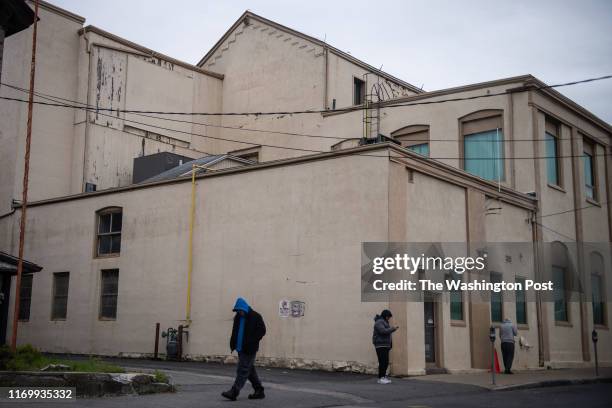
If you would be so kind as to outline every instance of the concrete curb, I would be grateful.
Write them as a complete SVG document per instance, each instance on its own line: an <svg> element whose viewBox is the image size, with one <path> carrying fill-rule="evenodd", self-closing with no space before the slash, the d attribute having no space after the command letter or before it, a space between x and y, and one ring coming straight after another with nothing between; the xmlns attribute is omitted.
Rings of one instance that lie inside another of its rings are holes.
<svg viewBox="0 0 612 408"><path fill-rule="evenodd" d="M492 391L513 391L518 390L540 388L561 386L590 384L607 383L612 383L612 377L602 377L598 378L567 379L550 380L520 384L504 386L494 388L484 387Z"/></svg>
<svg viewBox="0 0 612 408"><path fill-rule="evenodd" d="M77 397L99 397L117 395L138 395L165 392L175 392L175 387L171 384L154 382L154 376L149 374L133 373L115 373L65 372L22 372L0 371L0 386L7 387L75 387Z"/></svg>

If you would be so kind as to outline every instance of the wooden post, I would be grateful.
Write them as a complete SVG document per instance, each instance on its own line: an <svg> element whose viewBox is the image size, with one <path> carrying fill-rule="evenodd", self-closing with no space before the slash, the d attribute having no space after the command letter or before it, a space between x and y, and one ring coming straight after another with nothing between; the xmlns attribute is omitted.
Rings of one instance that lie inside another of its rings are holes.
<svg viewBox="0 0 612 408"><path fill-rule="evenodd" d="M183 342L183 325L179 325L178 328L177 340L178 346L177 360L182 362Z"/></svg>
<svg viewBox="0 0 612 408"><path fill-rule="evenodd" d="M26 216L28 197L29 169L31 137L32 131L33 102L35 78L36 54L37 32L37 26L39 6L39 1L35 0L35 14L33 26L32 47L30 74L30 84L28 104L27 126L25 146L24 168L22 194L20 228L17 272L15 284L15 303L12 327L11 346L13 352L16 348L19 319L20 299L21 282L23 271L23 263L25 239L26 220Z"/></svg>
<svg viewBox="0 0 612 408"><path fill-rule="evenodd" d="M156 323L155 333L154 359L157 360L158 358L159 341L160 327L160 322Z"/></svg>

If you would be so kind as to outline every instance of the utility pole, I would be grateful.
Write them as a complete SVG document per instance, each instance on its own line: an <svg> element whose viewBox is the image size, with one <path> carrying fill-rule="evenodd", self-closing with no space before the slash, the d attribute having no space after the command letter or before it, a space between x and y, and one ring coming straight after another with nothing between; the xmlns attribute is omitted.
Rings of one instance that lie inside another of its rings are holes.
<svg viewBox="0 0 612 408"><path fill-rule="evenodd" d="M35 76L36 51L37 35L37 28L39 5L39 1L35 0L35 14L33 26L32 47L29 95L28 105L27 128L25 148L24 168L22 194L20 227L19 248L15 295L15 303L12 329L11 348L14 352L16 348L19 317L21 280L23 271L23 262L26 220L29 173L30 148L31 142L33 103Z"/></svg>

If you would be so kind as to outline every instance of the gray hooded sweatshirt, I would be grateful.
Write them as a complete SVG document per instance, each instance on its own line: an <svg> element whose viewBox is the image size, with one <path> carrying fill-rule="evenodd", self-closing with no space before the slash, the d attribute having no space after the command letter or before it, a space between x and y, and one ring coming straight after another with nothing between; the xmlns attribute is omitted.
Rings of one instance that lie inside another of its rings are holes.
<svg viewBox="0 0 612 408"><path fill-rule="evenodd" d="M514 343L514 337L518 335L516 326L512 324L511 320L506 318L501 325L499 330L500 334L500 339L502 343L507 342Z"/></svg>

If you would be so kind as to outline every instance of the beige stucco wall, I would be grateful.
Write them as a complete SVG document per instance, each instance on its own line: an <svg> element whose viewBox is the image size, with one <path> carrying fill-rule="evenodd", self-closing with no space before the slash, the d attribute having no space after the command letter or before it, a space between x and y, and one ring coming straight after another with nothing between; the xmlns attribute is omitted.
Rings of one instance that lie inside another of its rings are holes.
<svg viewBox="0 0 612 408"><path fill-rule="evenodd" d="M222 80L218 78L160 58L143 55L142 51L96 32L79 33L83 20L42 4L40 11L40 21L38 25L36 92L63 99L54 102L73 104L79 103L106 108L126 108L158 111L207 112L220 110ZM191 123L174 122L132 114L89 113L87 120L84 110L35 105L31 149L29 199L36 200L83 192L85 182L96 183L98 190L131 184L133 159L141 155L163 151L172 151L192 157L204 157L202 136L219 136L219 128L202 125L220 123L219 117L198 121L188 117L177 118ZM0 175L0 214L10 209L11 199L21 199L24 147L27 113L27 105L8 101L0 101L0 160L2 164ZM5 44L3 82L25 88L29 88L29 68L32 32L30 28L7 39ZM0 93L5 96L27 99L27 94L3 86ZM146 138L139 134L146 131L155 133ZM131 132L123 131L126 124L132 127Z"/></svg>
<svg viewBox="0 0 612 408"><path fill-rule="evenodd" d="M348 361L373 365L376 356L371 346L372 317L383 305L360 303L360 242L385 240L387 226L385 208L386 192L386 160L365 165L366 158L358 156L198 180L197 194L192 323L186 354L195 355L228 355L228 338L231 327L231 308L236 296L245 296L266 319L268 334L262 346L261 357ZM154 323L175 327L184 316L186 286L188 213L191 185L187 182L35 207L28 212L28 259L46 266L35 278L31 320L20 324L20 343L29 342L45 350L108 354L127 353L152 353ZM110 205L123 207L122 256L97 260L92 257L96 210ZM97 320L100 269L120 268L118 319L114 322ZM68 318L65 322L49 322L52 272L71 272ZM278 301L285 299L306 301L306 316L301 319L281 319L278 315Z"/></svg>
<svg viewBox="0 0 612 408"><path fill-rule="evenodd" d="M410 241L464 241L466 237L465 189L416 171L410 184L406 170L391 172L386 152L368 150L368 156L352 155L197 179L192 302L192 323L185 353L193 357L228 355L227 341L231 327L231 306L236 296L244 296L265 317L269 329L259 354L264 361L280 364L305 364L322 368L343 367L346 362L354 369L374 368L376 356L371 345L372 317L388 303L361 303L359 272L361 242L389 240L388 196L391 177L400 177L392 183L406 183L406 228ZM185 306L190 182L180 182L34 206L29 209L26 252L28 259L45 267L34 278L30 321L20 323L20 343L28 342L47 351L134 355L152 353L154 324L159 321L163 328L179 325L185 314ZM393 303L394 313L406 315L406 343L396 342L393 353L406 353L408 374L424 374L423 307L422 303ZM108 206L123 207L122 251L119 257L98 259L93 257L95 211ZM440 306L442 366L452 370L470 369L469 327L451 326L447 298ZM98 320L100 269L120 269L117 321ZM52 273L67 271L71 272L67 321L50 321ZM296 319L278 317L278 303L282 298L306 302L306 316ZM529 236L528 224L520 227L525 212L506 205L500 218L515 225L516 236ZM0 241L0 250L15 251L17 228L12 226L11 234ZM11 217L0 220L2 228L9 229ZM501 222L487 227L494 231L500 228ZM433 218L442 222L422 223ZM438 202L433 197L446 197ZM533 366L531 359L524 366Z"/></svg>
<svg viewBox="0 0 612 408"><path fill-rule="evenodd" d="M334 98L338 109L353 105L353 77L361 79L368 70L307 39L252 18L249 25L241 24L232 31L227 38L202 66L207 69L224 74L223 97L223 112L270 112L332 109ZM204 150L220 153L262 144L260 158L264 161L297 156L319 151L328 151L331 145L347 137L361 137L361 118L356 122L356 132L343 124L330 129L324 126L326 121L318 114L282 115L268 116L224 116L221 123L227 127L222 133L224 138L246 143L207 140ZM413 95L414 91L385 79L380 79L394 97ZM243 128L249 129L331 136L327 139L284 135L271 133L251 132ZM369 85L379 81L378 76L370 72L368 79ZM283 146L291 149L279 149L270 146Z"/></svg>
<svg viewBox="0 0 612 408"><path fill-rule="evenodd" d="M55 196L69 194L70 172L70 161L65 159L71 155L72 121L72 114L70 110L36 106L34 110L29 187L30 198L35 200L47 197L46 191L52 191ZM74 99L77 74L78 35L77 31L83 23L58 15L41 6L37 46L36 65L36 91L59 96L65 98ZM1 101L0 106L0 160L2 167L0 174L0 214L7 211L13 198L21 199L27 116L27 104L17 102ZM4 49L4 59L2 81L8 84L28 89L32 42L32 26L6 39ZM0 95L27 100L27 94L1 86Z"/></svg>
<svg viewBox="0 0 612 408"><path fill-rule="evenodd" d="M87 73L87 81L80 86L89 91L89 104L103 108L134 109L167 112L207 112L220 110L222 80L159 58L143 56L140 51L120 44L95 32L85 32L81 44L82 61L92 65ZM98 185L98 189L124 186L132 183L133 158L162 151L170 151L193 158L198 158L209 154L203 149L205 137L219 135L219 128L204 126L198 123L219 123L219 118L196 120L191 116L140 114L122 113L109 115L110 112L88 113L88 124L76 130L75 139L82 140L85 173L82 180Z"/></svg>
<svg viewBox="0 0 612 408"><path fill-rule="evenodd" d="M407 220L407 241L414 242L465 242L467 237L465 189L437 179L415 172L413 176L413 183L408 183L407 202L408 215ZM439 328L436 334L438 338L438 358L442 360L439 365L446 368L450 371L457 370L464 370L470 367L469 324L467 320L467 303L464 301L464 314L467 325L461 326L451 325L449 297L448 293L442 293L437 298L441 302L435 310L442 313L436 317ZM424 312L422 304L414 304L408 303L407 308L416 310L417 315L413 317L416 323L408 328L410 341L418 345L418 351L422 365L425 365L424 352Z"/></svg>

